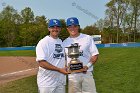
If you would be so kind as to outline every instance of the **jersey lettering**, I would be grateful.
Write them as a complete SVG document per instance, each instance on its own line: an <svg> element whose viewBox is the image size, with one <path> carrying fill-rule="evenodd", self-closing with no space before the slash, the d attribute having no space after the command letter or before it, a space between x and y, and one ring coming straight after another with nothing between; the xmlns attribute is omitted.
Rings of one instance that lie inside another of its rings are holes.
<svg viewBox="0 0 140 93"><path fill-rule="evenodd" d="M60 59L63 57L64 57L64 53L62 53L63 49L61 45L62 44L55 44L55 53L53 54L53 58Z"/></svg>

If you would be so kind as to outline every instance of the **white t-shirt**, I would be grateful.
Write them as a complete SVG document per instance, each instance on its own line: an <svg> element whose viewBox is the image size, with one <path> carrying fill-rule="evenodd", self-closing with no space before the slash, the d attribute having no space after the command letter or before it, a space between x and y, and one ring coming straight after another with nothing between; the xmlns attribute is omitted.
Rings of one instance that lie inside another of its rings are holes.
<svg viewBox="0 0 140 93"><path fill-rule="evenodd" d="M43 60L45 60L51 64L55 66L60 68L64 68L64 62L65 64L64 55L64 49L62 45L62 41L59 39L53 39L52 37L48 36L45 37L41 40L39 42L36 47L36 61ZM56 71L48 70L41 67L40 66L38 71L37 78L38 87L55 87L60 85L65 84L65 75Z"/></svg>
<svg viewBox="0 0 140 93"><path fill-rule="evenodd" d="M96 46L92 37L88 35L80 33L80 35L79 36L75 38L70 38L69 36L66 40L65 39L63 43L64 47L68 47L72 45L70 44L78 43L80 47L79 52L80 50L80 55L78 59L82 62L83 62L84 67L86 65L87 65L90 60L91 56L93 56L99 54L98 50ZM72 59L67 56L67 63L69 63L70 61ZM93 66L92 66L87 70L89 71L93 71ZM68 48L65 48L66 55L69 55L68 54Z"/></svg>

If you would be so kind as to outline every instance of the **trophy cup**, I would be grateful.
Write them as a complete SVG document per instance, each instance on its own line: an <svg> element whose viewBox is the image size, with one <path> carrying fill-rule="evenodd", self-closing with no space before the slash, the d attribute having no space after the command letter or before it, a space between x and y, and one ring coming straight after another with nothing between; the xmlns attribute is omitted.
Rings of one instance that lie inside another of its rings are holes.
<svg viewBox="0 0 140 93"><path fill-rule="evenodd" d="M83 71L79 70L83 68L83 63L81 62L80 61L78 58L80 54L79 49L80 45L79 47L78 43L73 43L75 44L71 44L71 46L67 47L68 49L68 57L72 59L71 60L69 64L68 65L68 70L70 73L74 72L78 72L76 73L81 72Z"/></svg>

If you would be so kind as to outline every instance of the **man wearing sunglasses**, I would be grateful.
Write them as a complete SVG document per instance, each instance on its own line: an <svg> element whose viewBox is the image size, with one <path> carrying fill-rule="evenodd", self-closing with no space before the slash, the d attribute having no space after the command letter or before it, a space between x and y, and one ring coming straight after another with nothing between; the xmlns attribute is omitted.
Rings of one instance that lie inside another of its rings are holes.
<svg viewBox="0 0 140 93"><path fill-rule="evenodd" d="M64 55L64 50L62 45L62 41L58 38L58 36L61 30L61 25L60 20L56 19L50 19L48 25L48 29L50 33L51 34L47 36L40 40L36 47L36 61L38 62L39 66L38 75L37 73L37 78L38 92L41 93L65 93L65 75L69 73L65 70L64 66L65 64Z"/></svg>
<svg viewBox="0 0 140 93"><path fill-rule="evenodd" d="M81 47L79 48L80 54L78 59L83 63L83 69L85 70L80 70L84 72L78 73L75 72L68 75L69 84L68 85L69 93L96 93L96 89L92 73L93 71L93 64L95 64L96 60L97 62L99 52L98 51L98 50L95 44L94 45L94 41L92 37L88 35L80 33L80 27L78 19L75 17L70 17L72 18L68 18L66 22L68 33L69 31L70 36L66 39L65 39L63 43L65 48L66 46L67 47L71 46L71 44L75 44L75 43L79 45ZM71 57L70 59L67 55L67 62L70 63ZM67 48L64 49L66 49L66 53L68 51ZM67 53L65 54L69 55Z"/></svg>

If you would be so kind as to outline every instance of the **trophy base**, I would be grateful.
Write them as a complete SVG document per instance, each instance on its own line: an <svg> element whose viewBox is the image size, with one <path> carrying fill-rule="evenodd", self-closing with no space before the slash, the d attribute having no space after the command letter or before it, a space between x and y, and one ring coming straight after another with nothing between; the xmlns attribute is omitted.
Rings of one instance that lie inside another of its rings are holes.
<svg viewBox="0 0 140 93"><path fill-rule="evenodd" d="M71 70L67 71L71 74L72 73L82 73L83 72L82 68L81 70Z"/></svg>
<svg viewBox="0 0 140 93"><path fill-rule="evenodd" d="M83 63L79 62L75 63L69 63L69 70L67 70L71 73L79 73L83 72L82 68L83 70Z"/></svg>

